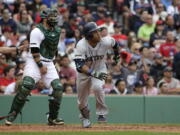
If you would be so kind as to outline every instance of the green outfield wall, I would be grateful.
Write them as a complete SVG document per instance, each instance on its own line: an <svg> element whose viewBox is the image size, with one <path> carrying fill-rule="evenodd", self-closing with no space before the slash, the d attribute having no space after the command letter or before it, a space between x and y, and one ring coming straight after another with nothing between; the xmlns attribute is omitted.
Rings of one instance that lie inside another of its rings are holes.
<svg viewBox="0 0 180 135"><path fill-rule="evenodd" d="M109 123L166 123L180 123L180 96L106 96L106 102L109 108L109 113L107 117ZM48 111L48 96L33 96L35 95L29 97L30 102L27 102L21 113L16 120L15 123L47 123L46 114ZM79 123L79 112L77 108L77 96L64 96L62 101L62 105L60 111L60 115L65 121L65 123ZM14 96L4 96L3 94L0 98L0 115L6 115L10 108ZM91 112L91 121L96 123L95 104L95 99L92 95L89 99L89 105ZM4 123L1 120L0 123Z"/></svg>

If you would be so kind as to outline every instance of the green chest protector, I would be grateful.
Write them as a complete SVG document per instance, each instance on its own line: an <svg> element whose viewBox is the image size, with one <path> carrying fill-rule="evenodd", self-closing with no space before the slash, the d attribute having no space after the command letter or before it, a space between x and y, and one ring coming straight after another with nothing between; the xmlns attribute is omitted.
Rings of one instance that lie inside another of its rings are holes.
<svg viewBox="0 0 180 135"><path fill-rule="evenodd" d="M53 59L53 57L54 57L56 53L59 40L60 36L60 29L59 27L55 27L55 29L51 31L52 30L45 29L42 24L38 24L40 25L37 25L37 29L38 27L44 35L45 39L41 42L40 47L40 54L44 57L48 59Z"/></svg>

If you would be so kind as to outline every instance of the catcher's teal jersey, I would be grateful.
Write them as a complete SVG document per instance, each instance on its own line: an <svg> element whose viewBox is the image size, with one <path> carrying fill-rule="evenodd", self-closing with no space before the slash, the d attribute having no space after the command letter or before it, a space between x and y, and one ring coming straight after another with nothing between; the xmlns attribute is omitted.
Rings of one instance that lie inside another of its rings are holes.
<svg viewBox="0 0 180 135"><path fill-rule="evenodd" d="M44 35L45 38L44 39L41 43L40 46L40 54L44 57L48 59L53 59L56 53L59 40L60 36L60 29L59 27L55 27L55 29L51 31L52 30L45 29L42 24L38 24L40 25L37 25L37 29L38 27Z"/></svg>

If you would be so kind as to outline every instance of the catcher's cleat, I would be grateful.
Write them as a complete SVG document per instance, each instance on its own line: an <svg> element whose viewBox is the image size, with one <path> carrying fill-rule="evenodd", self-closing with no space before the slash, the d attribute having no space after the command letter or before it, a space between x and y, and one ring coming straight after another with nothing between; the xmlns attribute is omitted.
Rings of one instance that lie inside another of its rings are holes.
<svg viewBox="0 0 180 135"><path fill-rule="evenodd" d="M51 125L49 126L54 125L64 125L64 120L60 118L53 119L49 118L48 119L48 125Z"/></svg>
<svg viewBox="0 0 180 135"><path fill-rule="evenodd" d="M98 123L107 123L106 117L103 115L99 115L98 118L97 122L98 120Z"/></svg>
<svg viewBox="0 0 180 135"><path fill-rule="evenodd" d="M7 118L5 121L5 125L9 126L13 124L12 123L16 118L17 115L16 112L13 112L4 117L8 117Z"/></svg>
<svg viewBox="0 0 180 135"><path fill-rule="evenodd" d="M12 122L6 119L5 121L5 125L10 126L12 125Z"/></svg>
<svg viewBox="0 0 180 135"><path fill-rule="evenodd" d="M90 128L91 127L91 123L89 119L84 119L86 118L82 119L82 127L85 128Z"/></svg>

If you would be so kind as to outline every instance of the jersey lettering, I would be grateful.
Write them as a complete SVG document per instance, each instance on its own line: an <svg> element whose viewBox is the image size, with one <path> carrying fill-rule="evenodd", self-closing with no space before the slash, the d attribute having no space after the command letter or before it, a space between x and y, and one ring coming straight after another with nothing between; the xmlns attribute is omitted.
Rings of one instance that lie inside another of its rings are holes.
<svg viewBox="0 0 180 135"><path fill-rule="evenodd" d="M104 57L104 55L99 55L95 56L87 57L85 61L95 61L102 60Z"/></svg>

